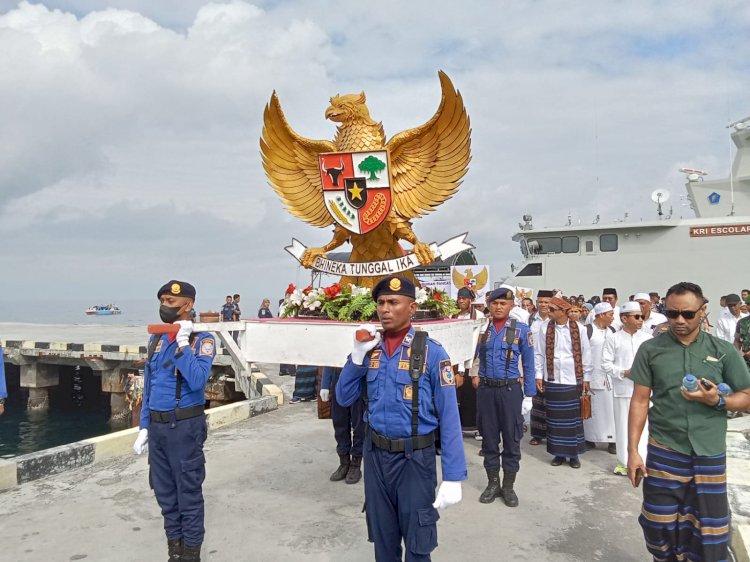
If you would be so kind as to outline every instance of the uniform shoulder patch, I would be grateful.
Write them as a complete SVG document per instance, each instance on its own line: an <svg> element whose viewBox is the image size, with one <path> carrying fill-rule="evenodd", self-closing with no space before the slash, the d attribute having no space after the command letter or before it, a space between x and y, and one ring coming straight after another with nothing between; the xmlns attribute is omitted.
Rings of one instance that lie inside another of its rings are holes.
<svg viewBox="0 0 750 562"><path fill-rule="evenodd" d="M207 337L201 341L199 355L213 356L215 346L214 341L212 337Z"/></svg>
<svg viewBox="0 0 750 562"><path fill-rule="evenodd" d="M441 386L455 386L455 380L452 366L450 360L446 359L447 360L441 360L439 365L440 377L440 382Z"/></svg>

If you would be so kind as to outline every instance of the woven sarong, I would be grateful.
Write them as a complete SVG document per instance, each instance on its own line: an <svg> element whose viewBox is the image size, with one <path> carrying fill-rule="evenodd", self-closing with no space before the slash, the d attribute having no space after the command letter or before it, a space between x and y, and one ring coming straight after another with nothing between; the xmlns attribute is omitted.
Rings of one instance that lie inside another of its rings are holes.
<svg viewBox="0 0 750 562"><path fill-rule="evenodd" d="M643 482L643 504L639 521L643 530L647 548L655 561L686 561L717 562L727 560L730 523L726 481L726 455L704 456L687 455L665 447L649 439L646 464L648 476Z"/></svg>
<svg viewBox="0 0 750 562"><path fill-rule="evenodd" d="M318 368L314 366L297 365L295 380L295 384L293 392L293 396L308 400L316 397L316 381Z"/></svg>
<svg viewBox="0 0 750 562"><path fill-rule="evenodd" d="M545 404L545 399L543 393L537 393L532 399L532 408L530 414L530 433L532 438L542 439L546 439L547 435L546 409Z"/></svg>
<svg viewBox="0 0 750 562"><path fill-rule="evenodd" d="M580 415L580 394L577 385L565 385L546 382L545 387L547 438L547 452L555 456L564 457L576 457L585 452L586 450L582 419Z"/></svg>

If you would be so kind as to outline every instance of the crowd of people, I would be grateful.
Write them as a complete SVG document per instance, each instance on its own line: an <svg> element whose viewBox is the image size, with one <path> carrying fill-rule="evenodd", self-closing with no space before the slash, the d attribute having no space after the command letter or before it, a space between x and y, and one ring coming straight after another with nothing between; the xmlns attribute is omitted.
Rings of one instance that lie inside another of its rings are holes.
<svg viewBox="0 0 750 562"><path fill-rule="evenodd" d="M479 438L488 484L477 500L486 504L500 498L509 507L519 506L516 482L520 472L521 444L527 413L531 446L546 444L551 466L581 467L581 457L588 450L601 447L613 455L612 470L638 487L643 480L644 501L640 519L647 547L654 560L725 560L728 547L729 511L726 493L725 435L728 412L750 410L750 295L746 291L721 297L722 311L715 327L708 323L707 300L695 283L677 283L662 297L656 292L635 293L620 305L616 288L605 288L598 297L565 296L558 290L539 290L535 299L517 300L513 288L503 287L486 294L486 302L477 304L470 289L459 290L457 318L486 318L474 360L452 367L451 376L442 373L437 381L450 388L458 415L448 410L434 413L441 431L453 435L451 424L460 425L464 437ZM405 451L411 435L412 447L433 443L420 424L378 434L379 415L408 414L408 409L392 404L382 414L368 405L394 383L406 403L414 396L403 355L393 381L382 363L399 348L392 340L393 329L379 333L368 327L379 343L366 349L358 342L344 370L328 369L320 393L321 400L331 401L339 465L330 479L357 483L364 453L368 527L378 560L396 553L396 541L408 546L415 530L403 521L397 534L398 514L385 535L372 520L383 515L379 498L371 512L369 502L387 492L393 500L392 482L379 465L368 466L368 450ZM444 459L444 483L459 486L445 490L450 500L441 504L441 487L435 505L460 501L460 469L449 467L453 480L446 478ZM690 372L702 382L696 389L684 387L682 378ZM403 346L411 345L409 324L394 339L404 338ZM719 394L719 383L729 384L730 394ZM402 491L404 503L414 503L413 495ZM421 500L426 519L437 521ZM368 471L374 471L373 482L368 488ZM378 301L378 314L389 300ZM337 403L336 395L343 392L348 396ZM377 462L396 462L389 455Z"/></svg>
<svg viewBox="0 0 750 562"><path fill-rule="evenodd" d="M670 287L664 299L655 294L637 293L620 305L616 288L605 288L598 302L589 307L550 289L537 291L536 301L517 304L514 289L503 286L489 293L484 304L475 307L473 293L463 288L458 294L458 318L486 318L473 361L454 366L443 346L410 323L417 309L415 285L406 277L390 276L381 280L372 291L381 328L366 323L357 330L344 368L327 370L318 396L331 405L339 465L329 479L355 485L363 478L368 537L375 545L375 560L401 560L405 548L407 561L428 561L437 544L438 511L460 502L467 468L462 436L478 434L488 483L477 500L486 505L500 498L510 509L520 504L516 486L519 477L525 411L530 414L531 446L545 443L553 467L581 468L581 455L600 444L618 458L613 472L626 475L635 488L643 482L643 504L639 518L648 552L658 561L694 560L717 562L728 558L730 516L726 480L727 412L750 410L750 295L724 295L720 338L708 333L707 301L698 285L682 281ZM170 560L198 562L205 531L202 486L205 475L203 444L206 438L205 388L216 351L212 335L195 331L190 318L197 290L188 283L172 279L157 291L161 321L178 325L175 334L154 335L149 341L139 433L133 448L137 454L148 452L151 484L161 508ZM239 297L227 297L226 318L239 316ZM315 366L296 371L314 390ZM441 450L442 482L437 486L437 449Z"/></svg>

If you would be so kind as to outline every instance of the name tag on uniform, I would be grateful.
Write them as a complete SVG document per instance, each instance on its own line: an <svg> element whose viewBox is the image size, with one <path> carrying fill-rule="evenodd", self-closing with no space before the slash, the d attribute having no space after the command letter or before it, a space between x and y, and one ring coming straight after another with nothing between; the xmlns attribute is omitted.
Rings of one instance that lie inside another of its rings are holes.
<svg viewBox="0 0 750 562"><path fill-rule="evenodd" d="M403 394L403 399L406 400L412 400L413 398L413 387L410 385L404 385Z"/></svg>
<svg viewBox="0 0 750 562"><path fill-rule="evenodd" d="M369 368L372 369L378 369L380 365L380 361L378 360L371 360L369 364Z"/></svg>

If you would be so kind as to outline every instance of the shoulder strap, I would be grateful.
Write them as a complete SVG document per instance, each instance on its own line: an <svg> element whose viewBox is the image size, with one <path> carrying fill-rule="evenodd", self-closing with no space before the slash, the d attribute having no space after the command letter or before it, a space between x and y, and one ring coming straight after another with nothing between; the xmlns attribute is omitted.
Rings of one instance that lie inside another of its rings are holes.
<svg viewBox="0 0 750 562"><path fill-rule="evenodd" d="M148 382L148 392L149 402L150 404L151 384L151 374L150 363L153 356L155 352L156 347L161 339L161 335L154 335L149 344L147 352L147 358L146 362L144 366L144 390L146 382Z"/></svg>
<svg viewBox="0 0 750 562"><path fill-rule="evenodd" d="M608 330L609 329L611 333L615 333L617 331L611 326L612 325L608 326Z"/></svg>
<svg viewBox="0 0 750 562"><path fill-rule="evenodd" d="M587 326L586 324L587 336L590 341L591 340L593 333L593 324L588 324Z"/></svg>
<svg viewBox="0 0 750 562"><path fill-rule="evenodd" d="M418 436L418 416L419 394L419 381L425 362L425 356L427 332L421 331L416 331L411 346L409 371L412 384L412 437Z"/></svg>
<svg viewBox="0 0 750 562"><path fill-rule="evenodd" d="M175 365L176 388L175 391L175 407L178 408L181 397L182 375ZM197 333L194 332L190 334L189 340L188 347L191 347L197 337Z"/></svg>
<svg viewBox="0 0 750 562"><path fill-rule="evenodd" d="M517 326L517 320L513 318L509 320L509 325L510 326L506 325L505 334L504 340L507 346L504 369L507 375L510 362L513 352L512 346L515 339L515 334Z"/></svg>
<svg viewBox="0 0 750 562"><path fill-rule="evenodd" d="M487 328L483 334L479 343L480 347L483 351L483 356L482 360L483 360L485 367L485 377L487 374L487 370L488 366L487 359L487 344L489 339L490 331L492 324L492 320L490 319L487 324Z"/></svg>

